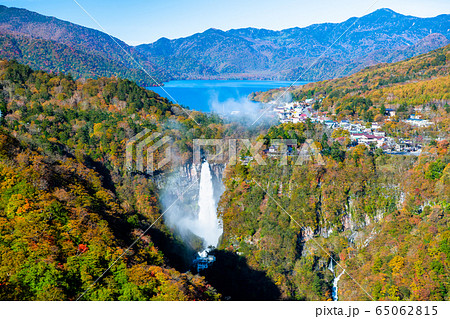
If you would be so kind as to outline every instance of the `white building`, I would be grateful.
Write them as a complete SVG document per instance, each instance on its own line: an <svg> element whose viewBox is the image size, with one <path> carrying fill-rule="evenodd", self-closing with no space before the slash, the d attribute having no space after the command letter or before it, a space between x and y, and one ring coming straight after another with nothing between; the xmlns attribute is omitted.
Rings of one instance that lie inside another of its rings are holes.
<svg viewBox="0 0 450 319"><path fill-rule="evenodd" d="M410 118L405 120L404 121L404 122L413 126L421 127L425 127L429 126L433 124L434 123L428 120L426 120L415 118Z"/></svg>

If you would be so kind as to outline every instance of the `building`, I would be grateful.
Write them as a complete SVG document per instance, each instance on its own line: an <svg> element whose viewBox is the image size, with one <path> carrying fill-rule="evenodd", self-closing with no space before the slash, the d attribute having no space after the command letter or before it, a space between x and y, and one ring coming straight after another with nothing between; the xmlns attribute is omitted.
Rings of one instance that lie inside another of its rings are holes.
<svg viewBox="0 0 450 319"><path fill-rule="evenodd" d="M197 270L197 272L201 272L200 271L208 268L211 264L215 262L216 259L215 256L209 255L203 255L203 254L196 258L193 263Z"/></svg>
<svg viewBox="0 0 450 319"><path fill-rule="evenodd" d="M374 131L373 134L374 135L377 137L385 137L386 135L387 134L383 131Z"/></svg>
<svg viewBox="0 0 450 319"><path fill-rule="evenodd" d="M396 115L396 111L394 109L388 108L385 111L385 115L391 117L395 116Z"/></svg>
<svg viewBox="0 0 450 319"><path fill-rule="evenodd" d="M379 123L375 122L374 121L371 125L371 127L373 130L377 130L381 129L381 125Z"/></svg>
<svg viewBox="0 0 450 319"><path fill-rule="evenodd" d="M434 123L428 120L424 120L417 117L419 116L411 115L411 117L403 121L404 122L410 125L420 127L425 127L429 126L433 124Z"/></svg>
<svg viewBox="0 0 450 319"><path fill-rule="evenodd" d="M373 134L365 133L353 133L350 135L350 139L358 144L364 144L368 146L372 144L379 148L383 147L382 146L385 142L386 141L384 136L377 136Z"/></svg>

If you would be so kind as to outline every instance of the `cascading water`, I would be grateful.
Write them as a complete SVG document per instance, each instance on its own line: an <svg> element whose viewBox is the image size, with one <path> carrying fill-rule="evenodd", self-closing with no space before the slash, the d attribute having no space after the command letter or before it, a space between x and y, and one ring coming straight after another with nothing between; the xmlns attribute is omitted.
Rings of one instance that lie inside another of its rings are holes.
<svg viewBox="0 0 450 319"><path fill-rule="evenodd" d="M336 277L334 263L333 264L333 259L331 259L328 268L334 275L335 277L333 280L332 291L332 297L333 301L338 301L338 285L337 287L340 277L344 274L345 270L345 269Z"/></svg>
<svg viewBox="0 0 450 319"><path fill-rule="evenodd" d="M193 262L193 266L196 266L198 271L208 268L215 260L215 256L209 255L210 247L217 247L220 237L224 231L221 223L216 214L217 208L217 201L223 191L220 184L220 178L217 183L213 178L209 163L204 161L201 166L197 204L198 210L193 209L196 206L192 199L197 197L191 193L187 196L182 196L190 187L196 181L192 181L190 175L187 179L181 175L174 175L168 181L162 199L163 205L167 208L167 212L164 216L166 224L170 227L191 247L199 251L198 256ZM198 246L198 238L202 239L202 246Z"/></svg>
<svg viewBox="0 0 450 319"><path fill-rule="evenodd" d="M334 275L334 267L333 260L331 259L329 264L328 268Z"/></svg>
<svg viewBox="0 0 450 319"><path fill-rule="evenodd" d="M345 270L345 268L338 276L334 278L333 282L332 293L332 297L333 301L338 301L338 282L341 276L344 274Z"/></svg>
<svg viewBox="0 0 450 319"><path fill-rule="evenodd" d="M214 198L214 193L212 177L208 162L202 162L200 180L199 197L198 201L199 211L197 219L192 221L192 232L204 240L205 250L199 255L203 256L207 256L208 247L212 246L217 247L219 239L223 232L223 228L216 214L217 204Z"/></svg>

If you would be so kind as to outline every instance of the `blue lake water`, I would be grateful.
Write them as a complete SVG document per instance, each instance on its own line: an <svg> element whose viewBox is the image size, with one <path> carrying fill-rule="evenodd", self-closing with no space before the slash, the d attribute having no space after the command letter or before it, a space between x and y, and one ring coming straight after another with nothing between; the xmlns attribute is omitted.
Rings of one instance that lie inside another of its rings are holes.
<svg viewBox="0 0 450 319"><path fill-rule="evenodd" d="M228 113L232 111L241 111L245 108L257 104L248 100L247 96L253 92L264 91L275 88L288 87L293 83L286 81L262 81L240 80L183 80L181 81L173 81L165 83L163 89L159 87L153 87L147 88L181 105L197 111L209 112L214 111L218 113ZM309 82L297 82L296 85L304 84Z"/></svg>

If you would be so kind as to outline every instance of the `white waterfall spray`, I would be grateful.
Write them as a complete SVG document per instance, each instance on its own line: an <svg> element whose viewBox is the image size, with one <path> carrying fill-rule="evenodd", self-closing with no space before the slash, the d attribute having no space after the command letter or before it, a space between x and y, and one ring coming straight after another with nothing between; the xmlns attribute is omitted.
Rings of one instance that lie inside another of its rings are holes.
<svg viewBox="0 0 450 319"><path fill-rule="evenodd" d="M223 231L223 227L220 223L216 213L217 204L214 198L214 192L211 171L208 162L205 161L202 165L201 168L199 195L198 203L199 207L199 211L197 219L192 221L192 232L198 236L204 239L204 244L206 249L210 246L217 247L219 239Z"/></svg>
<svg viewBox="0 0 450 319"><path fill-rule="evenodd" d="M193 181L188 177L178 174L174 174L168 180L162 195L162 202L168 211L164 216L166 224L170 227L188 244L194 244L193 248L200 251L202 256L207 256L209 246L217 247L220 237L223 232L223 227L216 213L217 209L217 201L223 191L220 184L220 180L213 183L213 176L208 162L203 162L201 166L199 185L198 197L191 193L185 192L193 185ZM197 238L203 239L200 247Z"/></svg>
<svg viewBox="0 0 450 319"><path fill-rule="evenodd" d="M335 260L331 259L329 264L328 269L333 273L334 277L332 287L332 297L333 301L338 301L338 283L340 279L341 276L345 273L345 269L343 269L341 273L337 276L336 275L336 268L333 262Z"/></svg>
<svg viewBox="0 0 450 319"><path fill-rule="evenodd" d="M345 270L345 268L338 276L334 278L333 282L332 293L332 297L333 301L338 301L338 284L340 277L344 274Z"/></svg>

